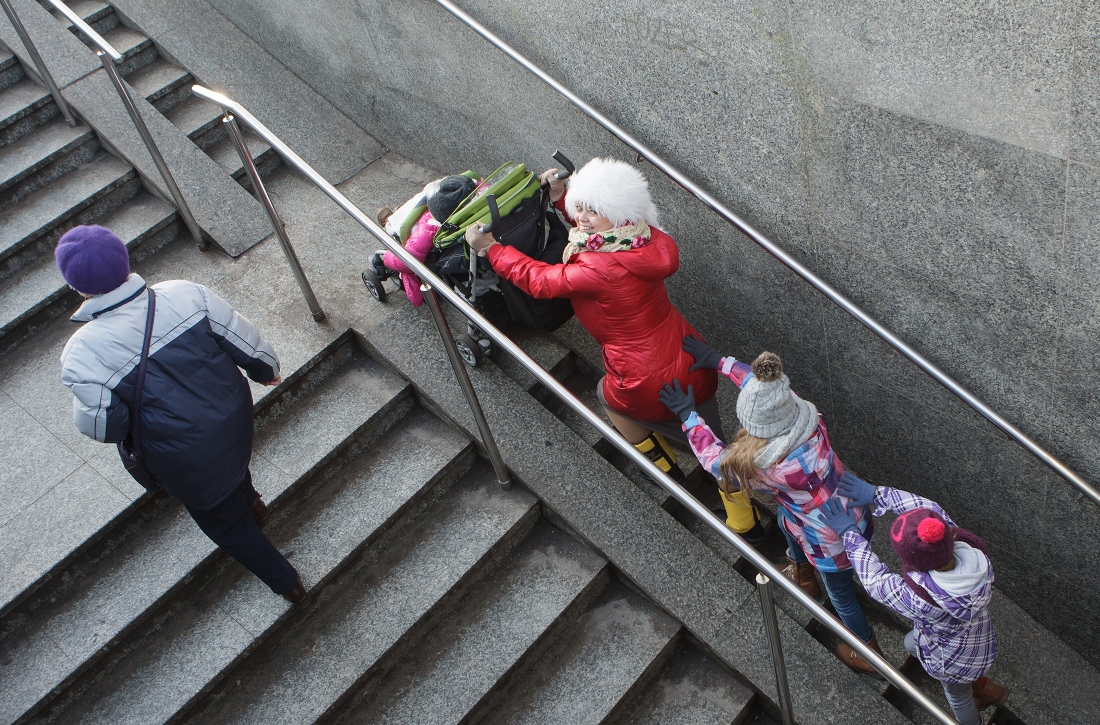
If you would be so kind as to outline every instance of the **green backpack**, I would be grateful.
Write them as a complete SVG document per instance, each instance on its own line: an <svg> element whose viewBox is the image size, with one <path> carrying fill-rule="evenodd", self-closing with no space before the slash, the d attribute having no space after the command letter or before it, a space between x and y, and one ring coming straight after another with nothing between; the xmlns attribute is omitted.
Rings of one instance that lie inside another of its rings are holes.
<svg viewBox="0 0 1100 725"><path fill-rule="evenodd" d="M501 167L477 187L442 224L434 239L435 248L442 251L462 241L467 228L474 223L488 223L491 218L486 196L491 195L495 197L500 217L505 217L523 202L539 193L541 185L538 175L528 171L524 164L510 162ZM408 234L403 225L402 240L406 239ZM477 179L470 171L462 174Z"/></svg>

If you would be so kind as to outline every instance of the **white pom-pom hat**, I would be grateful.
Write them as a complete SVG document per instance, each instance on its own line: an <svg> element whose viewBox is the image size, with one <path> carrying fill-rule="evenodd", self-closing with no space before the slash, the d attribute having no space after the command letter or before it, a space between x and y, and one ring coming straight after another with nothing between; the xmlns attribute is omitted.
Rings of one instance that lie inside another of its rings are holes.
<svg viewBox="0 0 1100 725"><path fill-rule="evenodd" d="M593 158L567 181L566 209L569 215L575 218L580 207L584 207L610 221L615 228L631 223L645 222L651 226L658 226L658 212L651 199L646 178L634 167L624 162L608 158Z"/></svg>

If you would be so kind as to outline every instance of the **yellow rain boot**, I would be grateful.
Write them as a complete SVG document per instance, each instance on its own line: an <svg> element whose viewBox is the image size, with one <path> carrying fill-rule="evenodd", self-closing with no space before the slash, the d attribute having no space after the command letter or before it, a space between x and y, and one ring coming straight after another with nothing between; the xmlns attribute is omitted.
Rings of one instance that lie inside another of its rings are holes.
<svg viewBox="0 0 1100 725"><path fill-rule="evenodd" d="M726 525L744 538L751 544L756 545L764 540L767 531L758 523L759 516L749 494L743 489L727 494L720 487L719 492L722 499L726 514Z"/></svg>
<svg viewBox="0 0 1100 725"><path fill-rule="evenodd" d="M676 464L676 456L661 434L654 432L642 442L635 444L636 448L648 458L661 470L678 482L683 482L686 477L682 470Z"/></svg>

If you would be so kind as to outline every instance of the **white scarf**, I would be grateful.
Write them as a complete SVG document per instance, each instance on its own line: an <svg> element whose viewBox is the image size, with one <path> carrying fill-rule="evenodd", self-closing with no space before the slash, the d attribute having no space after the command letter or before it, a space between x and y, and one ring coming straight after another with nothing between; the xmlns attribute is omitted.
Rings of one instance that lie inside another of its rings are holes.
<svg viewBox="0 0 1100 725"><path fill-rule="evenodd" d="M612 252L635 249L646 246L650 242L651 231L647 223L643 221L637 224L631 224L595 233L585 233L574 227L570 229L567 244L563 253L563 263L568 263L572 257L581 252L589 251L604 252Z"/></svg>
<svg viewBox="0 0 1100 725"><path fill-rule="evenodd" d="M813 403L804 400L795 396L798 412L796 419L787 431L771 439L766 446L759 451L754 458L754 465L762 470L766 470L779 461L805 442L816 432L819 422L818 412Z"/></svg>

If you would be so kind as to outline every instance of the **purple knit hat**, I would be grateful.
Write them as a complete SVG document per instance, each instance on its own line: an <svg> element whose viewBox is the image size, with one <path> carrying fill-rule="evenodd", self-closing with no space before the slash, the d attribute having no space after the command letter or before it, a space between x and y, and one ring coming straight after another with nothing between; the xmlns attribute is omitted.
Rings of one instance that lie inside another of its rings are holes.
<svg viewBox="0 0 1100 725"><path fill-rule="evenodd" d="M892 545L901 560L905 571L929 571L945 566L953 555L956 529L948 524L936 513L929 509L921 508L900 515L891 525L890 536Z"/></svg>
<svg viewBox="0 0 1100 725"><path fill-rule="evenodd" d="M81 225L71 229L62 236L55 249L55 259L64 280L77 291L89 295L106 294L124 283L130 274L129 255L125 245L120 238L107 228L96 225L85 226Z"/></svg>

